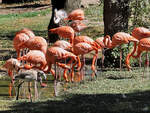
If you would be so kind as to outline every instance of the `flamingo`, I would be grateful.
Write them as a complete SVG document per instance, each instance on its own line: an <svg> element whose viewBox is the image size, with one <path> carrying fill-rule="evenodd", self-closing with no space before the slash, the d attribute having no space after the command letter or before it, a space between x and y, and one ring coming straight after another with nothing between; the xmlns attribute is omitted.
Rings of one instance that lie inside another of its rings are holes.
<svg viewBox="0 0 150 113"><path fill-rule="evenodd" d="M115 33L112 38L112 42L110 39L111 37L108 35L105 36L103 41L104 41L105 46L110 49L117 47L115 46L120 46L120 71L122 67L121 65L122 55L121 45L124 44L128 44L130 42L140 42L138 40L129 34L124 32L117 32L119 33ZM106 43L106 39L108 39L107 45Z"/></svg>
<svg viewBox="0 0 150 113"><path fill-rule="evenodd" d="M96 47L97 49L101 49L101 46L98 45L93 39L87 36L77 36L74 38L74 45L76 45L77 43L81 43L82 42L89 44L92 46ZM85 59L84 56L82 57L84 62L85 62ZM97 57L96 57L97 58ZM96 59L97 60L97 59Z"/></svg>
<svg viewBox="0 0 150 113"><path fill-rule="evenodd" d="M101 47L91 38L87 36L76 36L74 39L74 45L76 45L78 43L84 42L96 47L96 48L100 49Z"/></svg>
<svg viewBox="0 0 150 113"><path fill-rule="evenodd" d="M21 48L28 48L30 50L39 50L43 52L45 54L46 54L47 46L47 42L44 38L39 36L35 36L34 38L31 38L26 41L19 44L18 46Z"/></svg>
<svg viewBox="0 0 150 113"><path fill-rule="evenodd" d="M65 50L70 51L71 51L72 47L72 45L68 42L64 40L59 40L57 41L51 46L55 47L59 47Z"/></svg>
<svg viewBox="0 0 150 113"><path fill-rule="evenodd" d="M83 59L84 55L94 50L95 52L95 54L93 58L91 69L92 69L94 73L93 72L92 77L95 76L93 74L95 74L95 61L97 57L98 51L99 50L95 47L90 45L90 44L83 42L79 43L77 43L77 44L73 46L73 52L76 56L77 54L78 60L79 58L80 60L79 55L81 55ZM82 70L82 69L84 66L85 62L83 62L80 70ZM84 74L82 74L81 80L83 80L84 76ZM64 75L66 75L66 73L67 69L64 70Z"/></svg>
<svg viewBox="0 0 150 113"><path fill-rule="evenodd" d="M132 36L139 40L143 39L143 38L147 38L150 37L150 30L144 27L137 27L132 30ZM140 57L139 63L141 68L141 56ZM146 61L149 62L147 58ZM147 56L149 55L147 54ZM133 53L133 54L135 54ZM146 64L148 64L146 63ZM134 52L134 51L133 51Z"/></svg>
<svg viewBox="0 0 150 113"><path fill-rule="evenodd" d="M80 63L80 59L78 59L78 57L72 53L63 49L59 47L51 47L49 48L48 49L46 55L46 57L48 68L46 72L47 72L51 71L52 74L56 77L57 77L51 70L52 64L56 64L61 67L65 69L69 69L69 67L65 64L57 62L59 61L67 58L71 58L72 59L71 62L74 61L76 62L73 64L71 70L72 68L71 73L72 80L73 82L74 71L73 73L74 67L78 62L78 70L81 66Z"/></svg>
<svg viewBox="0 0 150 113"><path fill-rule="evenodd" d="M28 36L30 37L28 38L32 38L36 36L35 35L32 30L28 29L29 28L25 28L21 30L17 32L16 31L16 35L22 33L24 33Z"/></svg>
<svg viewBox="0 0 150 113"><path fill-rule="evenodd" d="M65 38L69 38L71 44L73 45L73 41L75 32L74 31L70 26L62 26L48 30L52 33L55 33L59 35L61 37Z"/></svg>
<svg viewBox="0 0 150 113"><path fill-rule="evenodd" d="M19 90L22 84L26 81L28 82L28 88L30 95L30 101L32 102L31 94L30 83L30 82L34 81L35 83L35 98L39 98L38 97L37 82L41 82L39 83L42 84L42 80L41 76L45 76L44 77L46 80L46 76L44 72L43 71L30 69L31 70L20 70L18 74L14 76L14 80L23 80L18 86L17 97L16 95L16 100L18 100L19 96Z"/></svg>
<svg viewBox="0 0 150 113"><path fill-rule="evenodd" d="M84 11L81 9L76 9L74 10L70 13L69 13L67 18L63 19L66 20L84 20L85 16L84 18Z"/></svg>
<svg viewBox="0 0 150 113"><path fill-rule="evenodd" d="M127 55L126 60L126 65L129 71L131 69L130 62L131 55L133 58L139 58L142 52L145 51L146 51L146 53L149 51L150 51L150 38L144 38L140 40L138 44L137 55L134 55L134 54L136 50L136 43L134 44L134 48L132 52ZM148 56L146 55L146 59L148 59Z"/></svg>
<svg viewBox="0 0 150 113"><path fill-rule="evenodd" d="M81 23L83 22L79 20L75 20L73 21L72 21L70 25L74 30L76 33L77 36L77 33L80 34L80 32L86 28L88 27L83 23Z"/></svg>
<svg viewBox="0 0 150 113"><path fill-rule="evenodd" d="M56 64L64 69L69 69L69 67L65 64L58 62L59 61L64 59L71 58L71 62L74 61L76 62L72 65L71 70L71 81L73 81L74 73L74 67L78 62L78 70L81 66L80 63L80 59L78 59L78 57L72 53L65 50L61 48L57 47L51 47L49 48L48 48L46 53L46 57L48 68L46 72L47 73L50 71L55 78L54 81L54 92L56 97L57 95L56 91L57 79L56 68ZM55 66L55 71L54 73L51 69L53 63ZM66 77L65 79L67 79Z"/></svg>
<svg viewBox="0 0 150 113"><path fill-rule="evenodd" d="M72 52L72 45L68 42L64 40L60 40L56 41L52 46L55 47L59 47L65 50ZM64 75L64 79L68 82L67 75ZM61 75L59 75L59 79L61 80ZM66 64L66 60L65 58L65 62ZM59 71L60 71L60 70L59 69Z"/></svg>
<svg viewBox="0 0 150 113"><path fill-rule="evenodd" d="M17 33L14 38L13 41L13 45L17 53L17 57L20 57L20 53L21 49L24 49L18 45L21 43L22 43L26 42L29 38L29 36L24 33Z"/></svg>
<svg viewBox="0 0 150 113"><path fill-rule="evenodd" d="M7 69L9 77L11 78L11 81L9 85L9 96L12 96L12 92L11 94L12 91L12 88L14 83L13 78L14 80L14 75L13 74L14 72L18 72L19 69L21 65L19 61L18 60L14 58L11 58L7 60L3 66L6 70Z"/></svg>
<svg viewBox="0 0 150 113"><path fill-rule="evenodd" d="M104 37L98 37L100 38L96 38L95 42L101 47L102 55L102 60L101 58L102 64L102 69L104 66L104 57L105 59L104 52L106 51L103 49L107 47L105 47L106 43L105 45L103 41L104 39ZM108 38L106 41L107 44L108 40Z"/></svg>
<svg viewBox="0 0 150 113"><path fill-rule="evenodd" d="M31 66L26 65L25 68L27 69L36 68L40 70L43 70L43 72L45 68L47 63L46 60L45 55L42 51L38 50L32 50L30 51L25 55L21 57L18 58L18 60L26 61L31 64L33 65ZM40 64L40 66L37 65Z"/></svg>

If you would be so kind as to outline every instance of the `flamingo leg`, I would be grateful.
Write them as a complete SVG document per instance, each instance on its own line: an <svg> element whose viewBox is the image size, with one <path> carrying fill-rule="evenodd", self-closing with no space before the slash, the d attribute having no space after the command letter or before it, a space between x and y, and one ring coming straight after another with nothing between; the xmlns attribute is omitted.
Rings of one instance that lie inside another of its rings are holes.
<svg viewBox="0 0 150 113"><path fill-rule="evenodd" d="M102 60L101 58L102 66L102 70L104 67L104 61L105 57L104 54L105 50L103 48L102 51Z"/></svg>
<svg viewBox="0 0 150 113"><path fill-rule="evenodd" d="M16 96L16 100L20 99L19 98L19 95L20 91L19 91L21 86L24 82L23 80L18 86L17 95Z"/></svg>
<svg viewBox="0 0 150 113"><path fill-rule="evenodd" d="M28 82L28 89L30 97L29 96L31 103L32 101L32 97L30 85L30 82Z"/></svg>
<svg viewBox="0 0 150 113"><path fill-rule="evenodd" d="M80 80L84 80L85 72L85 66L84 68L85 62L85 58L83 54L82 56L81 56L83 61L82 62L81 69L81 73L80 77L81 75Z"/></svg>
<svg viewBox="0 0 150 113"><path fill-rule="evenodd" d="M92 78L96 75L97 77L95 70L96 72L95 64L96 58L97 60L98 53L98 49L96 48L94 48L95 52L95 54L93 58L91 69L93 70Z"/></svg>
<svg viewBox="0 0 150 113"><path fill-rule="evenodd" d="M8 75L10 76L11 80L10 84L9 85L9 95L11 98L12 94L12 88L14 83L13 78L13 74L12 70L8 70Z"/></svg>
<svg viewBox="0 0 150 113"><path fill-rule="evenodd" d="M37 81L35 81L34 90L35 88L35 99L38 99L38 92L37 85Z"/></svg>
<svg viewBox="0 0 150 113"><path fill-rule="evenodd" d="M120 72L122 69L122 51L121 46L119 47L120 51Z"/></svg>
<svg viewBox="0 0 150 113"><path fill-rule="evenodd" d="M54 64L55 70L54 83L54 95L57 96L57 78L56 67L56 63Z"/></svg>

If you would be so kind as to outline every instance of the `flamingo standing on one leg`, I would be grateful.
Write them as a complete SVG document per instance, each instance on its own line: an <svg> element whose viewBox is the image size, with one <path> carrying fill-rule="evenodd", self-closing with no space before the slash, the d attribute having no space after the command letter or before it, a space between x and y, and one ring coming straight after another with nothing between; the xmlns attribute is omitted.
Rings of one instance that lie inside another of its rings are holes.
<svg viewBox="0 0 150 113"><path fill-rule="evenodd" d="M14 72L18 72L19 69L21 64L20 63L17 59L13 58L11 58L7 60L3 66L4 68L8 70L8 75L10 76L11 80L9 87L9 96L13 96L12 95L11 91L12 93L12 89L14 81L13 82L14 76L13 77L14 73Z"/></svg>
<svg viewBox="0 0 150 113"><path fill-rule="evenodd" d="M115 46L120 46L120 71L122 67L121 62L122 58L122 54L121 45L124 44L128 44L130 42L140 42L138 40L129 34L127 33L121 32L117 32L119 33L114 34L112 38L112 42L110 39L111 37L108 35L105 36L103 42L104 40L104 43L106 47L111 49L117 47ZM106 43L106 39L108 38L108 43L106 45Z"/></svg>

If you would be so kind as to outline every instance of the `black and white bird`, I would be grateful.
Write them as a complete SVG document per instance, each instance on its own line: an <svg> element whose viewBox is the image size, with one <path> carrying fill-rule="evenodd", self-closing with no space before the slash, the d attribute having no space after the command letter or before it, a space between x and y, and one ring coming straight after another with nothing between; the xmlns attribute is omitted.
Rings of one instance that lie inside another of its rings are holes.
<svg viewBox="0 0 150 113"><path fill-rule="evenodd" d="M22 81L18 86L17 94L16 99L17 101L19 97L19 90L21 86L24 82L28 82L28 88L30 95L30 99L32 103L31 93L30 84L30 82L34 81L35 83L34 87L35 85L35 98L38 98L37 83L38 81L41 85L41 87L43 83L42 82L42 77L43 75L44 79L46 79L46 75L43 71L39 70L29 69L31 70L27 70L21 69L23 70L20 70L18 74L14 76L14 80L22 80Z"/></svg>

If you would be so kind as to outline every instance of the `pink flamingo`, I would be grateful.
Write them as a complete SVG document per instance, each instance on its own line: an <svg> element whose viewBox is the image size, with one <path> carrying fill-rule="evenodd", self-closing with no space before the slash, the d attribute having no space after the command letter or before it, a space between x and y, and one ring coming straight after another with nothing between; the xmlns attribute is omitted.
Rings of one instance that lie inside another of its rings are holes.
<svg viewBox="0 0 150 113"><path fill-rule="evenodd" d="M25 55L21 57L17 58L19 59L17 60L28 61L26 62L31 64L31 66L29 65L25 65L24 69L25 68L28 69L35 68L39 69L44 71L44 70L46 67L47 62L46 61L45 55L42 51L36 50L32 50L30 51Z"/></svg>
<svg viewBox="0 0 150 113"><path fill-rule="evenodd" d="M17 33L13 40L13 45L17 53L17 57L20 57L20 53L21 49L24 49L18 45L21 43L22 43L26 42L29 38L29 36L24 33Z"/></svg>
<svg viewBox="0 0 150 113"><path fill-rule="evenodd" d="M104 43L106 47L111 49L117 46L120 46L120 71L122 67L121 62L122 58L122 54L121 45L123 44L127 44L131 41L132 42L138 42L138 40L129 34L127 33L121 32L117 32L119 33L114 34L112 38L112 42L110 39L111 37L108 35L105 36L103 42L104 40ZM108 43L106 45L106 43L106 39L108 38Z"/></svg>
<svg viewBox="0 0 150 113"><path fill-rule="evenodd" d="M11 94L12 91L12 88L14 83L13 78L14 80L14 72L18 72L18 70L19 70L21 65L19 61L18 60L14 58L11 58L7 60L3 66L6 70L7 69L9 77L11 78L11 81L9 85L9 96L12 96L12 92Z"/></svg>
<svg viewBox="0 0 150 113"><path fill-rule="evenodd" d="M67 18L63 19L66 20L84 20L85 16L84 18L84 11L81 9L76 9L74 10L70 13L69 13Z"/></svg>
<svg viewBox="0 0 150 113"><path fill-rule="evenodd" d="M69 39L71 44L73 45L74 34L75 34L74 30L69 26L62 26L48 30L52 33L55 33L59 35L60 37L67 38Z"/></svg>
<svg viewBox="0 0 150 113"><path fill-rule="evenodd" d="M46 54L47 48L47 42L44 38L39 36L35 36L34 38L31 38L28 40L19 44L19 47L22 48L28 48L30 50L39 50L43 52L45 54Z"/></svg>

